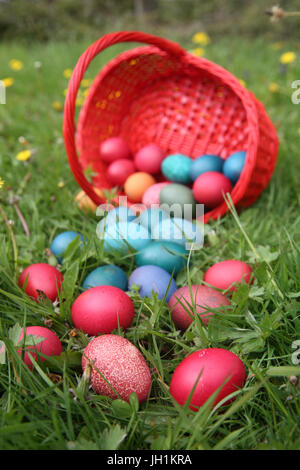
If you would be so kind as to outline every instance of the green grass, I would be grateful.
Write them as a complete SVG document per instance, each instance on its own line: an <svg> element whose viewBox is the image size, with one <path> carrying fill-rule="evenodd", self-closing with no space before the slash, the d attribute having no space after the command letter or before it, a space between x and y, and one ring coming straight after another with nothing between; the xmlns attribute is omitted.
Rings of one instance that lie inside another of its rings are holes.
<svg viewBox="0 0 300 470"><path fill-rule="evenodd" d="M150 399L139 407L134 399L128 404L120 400L113 401L95 394L82 380L81 353L88 340L85 335L72 336L70 309L83 279L90 270L100 264L116 261L128 274L134 269L133 256L119 259L113 255L104 254L95 237L97 218L81 213L72 201L78 189L68 165L62 137L62 113L53 110L52 101L64 101L63 90L68 86L63 74L64 68L73 68L79 56L88 45L87 41L69 44L55 43L25 47L18 44L0 44L1 78L12 77L16 80L7 91L7 105L0 105L0 175L5 182L0 192L2 210L0 232L0 339L5 342L8 355L5 363L0 365L0 449L7 449L249 449L299 449L300 404L299 399L300 387L291 383L289 376L299 373L299 368L292 364L293 341L300 339L299 299L300 295L300 214L299 106L291 103L291 82L300 78L300 44L285 44L282 50L273 50L272 45L259 40L249 41L237 39L214 43L206 48L206 56L225 67L242 79L264 104L277 128L281 144L278 164L271 182L255 205L239 214L234 213L208 225L204 248L191 256L189 269L177 274L178 285L201 282L205 270L214 263L229 258L239 258L254 265L255 281L252 287L242 286L233 296L231 308L227 315L217 315L206 329L198 321L186 333L179 333L173 325L166 305L156 299L142 301L137 294L133 294L136 310L136 319L125 336L141 349L153 373L153 383ZM178 407L171 397L168 389L173 371L185 355L202 347L223 347L237 353L246 365L248 377L244 388L233 403L222 410L202 407L197 414ZM55 308L50 303L38 304L30 300L16 285L20 270L31 263L53 261L46 254L54 235L64 230L78 230L89 240L88 247L81 252L74 244L61 266L65 279L60 305ZM59 335L65 352L61 360L36 364L34 371L29 371L17 354L13 339L14 325L44 325L46 320ZM93 78L101 66L122 48L117 48L99 56L86 75ZM297 52L296 61L283 69L279 64L280 53L290 50ZM14 206L9 203L16 194L19 198L18 203L30 232L27 236ZM19 73L9 70L8 61L13 58L24 61L24 67ZM28 148L32 150L32 157L26 163L16 160L17 153ZM279 92L271 93L268 87L271 82L279 83ZM40 70L34 67L35 60L42 63ZM50 372L57 374L58 382L54 382ZM2 218L4 214L11 223L7 225ZM188 40L184 46L192 48ZM28 143L22 143L21 135Z"/></svg>

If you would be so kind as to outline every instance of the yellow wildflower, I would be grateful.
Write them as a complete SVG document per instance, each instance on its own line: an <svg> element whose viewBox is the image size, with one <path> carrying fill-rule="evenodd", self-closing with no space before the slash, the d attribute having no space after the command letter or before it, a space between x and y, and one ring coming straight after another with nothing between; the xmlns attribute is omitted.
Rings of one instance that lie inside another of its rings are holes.
<svg viewBox="0 0 300 470"><path fill-rule="evenodd" d="M279 90L279 85L277 83L273 82L269 84L269 88L268 86L270 92L275 93Z"/></svg>
<svg viewBox="0 0 300 470"><path fill-rule="evenodd" d="M13 60L10 60L9 65L11 69L15 71L20 71L23 67L23 63L19 60L15 59L11 59Z"/></svg>
<svg viewBox="0 0 300 470"><path fill-rule="evenodd" d="M207 33L203 32L198 32L193 36L192 40L194 43L199 44L205 46L207 45L211 42L210 38Z"/></svg>
<svg viewBox="0 0 300 470"><path fill-rule="evenodd" d="M17 160L21 161L25 161L29 159L31 155L31 151L29 150L26 150L19 152L16 157L17 159Z"/></svg>
<svg viewBox="0 0 300 470"><path fill-rule="evenodd" d="M64 70L63 75L65 78L69 79L71 77L72 73L72 69L68 68Z"/></svg>
<svg viewBox="0 0 300 470"><path fill-rule="evenodd" d="M1 177L0 175L0 190L2 188L5 183L5 182Z"/></svg>
<svg viewBox="0 0 300 470"><path fill-rule="evenodd" d="M55 100L52 104L52 107L57 111L62 111L63 107L61 103L62 102L56 101Z"/></svg>
<svg viewBox="0 0 300 470"><path fill-rule="evenodd" d="M14 81L14 79L10 77L6 78L5 78L1 80L5 87L7 88L13 85Z"/></svg>
<svg viewBox="0 0 300 470"><path fill-rule="evenodd" d="M286 64L294 62L295 58L296 58L296 54L293 52L287 52L283 54L282 54L280 58L280 62L283 64Z"/></svg>
<svg viewBox="0 0 300 470"><path fill-rule="evenodd" d="M65 184L65 182L61 180L62 181L59 181L57 185L59 188L63 188Z"/></svg>
<svg viewBox="0 0 300 470"><path fill-rule="evenodd" d="M204 49L200 47L193 49L192 52L195 56L200 57L204 55Z"/></svg>
<svg viewBox="0 0 300 470"><path fill-rule="evenodd" d="M92 83L92 79L83 79L81 82L81 86L84 88L88 88Z"/></svg>

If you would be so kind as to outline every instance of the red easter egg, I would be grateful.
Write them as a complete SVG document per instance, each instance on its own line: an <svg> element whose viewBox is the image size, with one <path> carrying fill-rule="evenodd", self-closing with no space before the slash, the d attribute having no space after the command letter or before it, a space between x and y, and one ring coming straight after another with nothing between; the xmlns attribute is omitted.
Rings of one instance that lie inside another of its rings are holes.
<svg viewBox="0 0 300 470"><path fill-rule="evenodd" d="M116 287L104 285L91 288L79 295L73 304L71 312L72 320L76 328L77 328L92 336L102 333L110 333L119 326L125 329L129 327L133 320L134 316L134 306L132 301L128 295L122 290Z"/></svg>
<svg viewBox="0 0 300 470"><path fill-rule="evenodd" d="M230 193L232 188L232 185L229 179L222 173L211 171L202 174L198 176L193 185L193 191L194 197L198 203L203 204L209 208L212 209L224 202L224 198L223 194Z"/></svg>
<svg viewBox="0 0 300 470"><path fill-rule="evenodd" d="M171 313L172 319L177 327L183 330L187 329L189 325L193 322L193 306L206 327L213 313L208 310L209 308L213 309L230 304L229 300L220 292L210 287L198 285L192 285L191 287L192 295L192 299L189 286L185 286L178 289L171 297L168 303Z"/></svg>
<svg viewBox="0 0 300 470"><path fill-rule="evenodd" d="M110 163L116 160L121 159L127 159L131 158L131 155L129 147L127 143L123 138L119 137L112 137L107 139L101 143L99 149L100 153L100 157L104 162Z"/></svg>
<svg viewBox="0 0 300 470"><path fill-rule="evenodd" d="M136 171L135 166L132 160L126 159L119 159L112 162L108 167L106 173L107 178L110 183L115 186L123 186L127 178Z"/></svg>
<svg viewBox="0 0 300 470"><path fill-rule="evenodd" d="M123 337L115 335L102 335L91 340L84 350L82 360L82 367L84 371L88 364L88 360L93 361L93 367L91 373L91 382L92 387L96 393L110 397L113 399L119 398L112 388L119 394L122 399L128 401L131 393L135 392L140 402L147 400L151 385L151 377L149 368L144 359L141 353L133 344ZM113 387L110 387L107 382Z"/></svg>
<svg viewBox="0 0 300 470"><path fill-rule="evenodd" d="M41 291L53 302L58 298L58 294L61 288L61 284L63 280L63 275L54 267L46 263L37 263L29 266L23 271L19 277L18 284L22 288L28 276L25 292L31 297L38 300L39 292L37 291Z"/></svg>
<svg viewBox="0 0 300 470"><path fill-rule="evenodd" d="M182 360L175 370L172 377L170 385L170 392L174 399L183 407L195 385L195 388L190 403L189 408L195 411L204 404L207 400L219 387L223 386L218 393L213 405L214 406L220 401L243 386L246 377L244 365L238 356L228 350L219 348L209 348L196 351ZM225 402L227 404L234 399L230 399Z"/></svg>
<svg viewBox="0 0 300 470"><path fill-rule="evenodd" d="M204 281L209 284L221 290L235 291L237 287L236 284L243 282L249 283L251 279L252 270L250 266L246 263L239 260L226 260L215 264L209 268L206 272L204 276Z"/></svg>
<svg viewBox="0 0 300 470"><path fill-rule="evenodd" d="M28 351L35 361L45 361L44 357L38 355L37 352L40 352L48 357L53 355L57 356L62 353L62 345L58 337L54 332L47 328L39 326L31 326L26 328L26 337L30 335L35 336L37 340L44 337L43 341L31 346L25 346L24 359L25 364L31 369L33 368L32 362L29 356L26 351ZM19 338L18 344L20 343L24 336L24 329L23 329ZM22 348L16 350L21 357L22 354Z"/></svg>
<svg viewBox="0 0 300 470"><path fill-rule="evenodd" d="M149 173L154 175L160 172L161 167L161 163L165 156L163 151L158 145L154 144L150 144L140 149L135 155L134 158L134 162L138 170L144 172Z"/></svg>
<svg viewBox="0 0 300 470"><path fill-rule="evenodd" d="M152 185L147 189L143 195L142 199L142 203L149 207L154 204L159 205L160 203L160 197L159 197L161 189L165 186L171 183L167 182L160 182L162 183L157 183Z"/></svg>

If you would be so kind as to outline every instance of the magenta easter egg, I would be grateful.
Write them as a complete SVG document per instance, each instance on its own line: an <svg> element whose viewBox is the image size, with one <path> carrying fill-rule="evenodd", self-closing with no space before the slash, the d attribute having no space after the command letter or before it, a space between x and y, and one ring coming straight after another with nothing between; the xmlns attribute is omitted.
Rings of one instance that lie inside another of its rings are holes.
<svg viewBox="0 0 300 470"><path fill-rule="evenodd" d="M161 163L164 158L164 153L161 148L157 145L153 143L141 148L134 156L134 161L136 168L140 171L146 172L154 175L160 172L161 167Z"/></svg>
<svg viewBox="0 0 300 470"><path fill-rule="evenodd" d="M39 352L47 356L53 356L51 355L59 356L62 352L62 345L57 335L51 330L47 328L39 326L31 326L26 328L26 337L31 336L36 337L37 343L29 346L25 346L24 359L25 364L31 369L33 368L32 362L27 352L28 351L35 361L45 361L44 357L38 355ZM24 336L24 329L23 329L19 338L19 343L21 342ZM22 348L16 350L21 357L22 354ZM40 341L42 337L44 340ZM34 343L34 337L33 340Z"/></svg>
<svg viewBox="0 0 300 470"><path fill-rule="evenodd" d="M106 173L107 178L110 183L114 186L119 186L119 187L123 186L127 178L136 171L135 166L132 160L126 159L119 159L112 162L108 167Z"/></svg>
<svg viewBox="0 0 300 470"><path fill-rule="evenodd" d="M103 395L115 399L121 397L124 401L129 401L130 394L135 392L140 402L146 401L151 387L151 376L149 368L144 358L139 350L130 342L121 336L108 334L97 337L91 340L84 350L82 358L82 367L84 372L90 360L92 365L90 382L93 389L97 394Z"/></svg>
<svg viewBox="0 0 300 470"><path fill-rule="evenodd" d="M91 336L101 333L110 333L119 326L125 329L129 327L133 320L134 316L134 306L132 301L128 295L122 290L116 287L104 285L91 288L79 295L73 304L71 312L72 320L76 328Z"/></svg>
<svg viewBox="0 0 300 470"><path fill-rule="evenodd" d="M101 142L99 149L100 157L104 162L110 163L116 160L121 159L127 159L131 158L131 153L129 147L127 143L123 138L119 137L112 137Z"/></svg>
<svg viewBox="0 0 300 470"><path fill-rule="evenodd" d="M224 198L223 194L230 193L232 188L232 185L229 179L222 173L211 171L202 174L197 177L193 185L193 193L194 197L198 203L203 204L210 209L212 209L224 202Z"/></svg>
<svg viewBox="0 0 300 470"><path fill-rule="evenodd" d="M204 281L208 284L222 290L236 291L237 284L244 282L248 283L252 281L252 270L250 266L246 263L239 260L226 260L215 264L209 268L206 272L204 276Z"/></svg>
<svg viewBox="0 0 300 470"><path fill-rule="evenodd" d="M223 294L216 290L207 286L197 285L191 285L192 297L191 296L190 287L188 286L181 287L173 294L168 303L171 313L172 319L178 328L184 330L188 328L193 321L193 307L195 308L196 312L199 316L204 324L207 326L211 317L214 313L209 310L228 305L231 303Z"/></svg>
<svg viewBox="0 0 300 470"><path fill-rule="evenodd" d="M185 404L194 386L195 388L191 398L189 408L195 411L205 403L214 392L220 387L222 387L218 393L213 405L214 406L227 396L241 388L244 384L246 375L244 366L240 358L230 351L222 348L209 348L196 351L182 360L175 370L172 377L170 385L170 392L174 399L182 406ZM223 404L227 404L233 399L229 399Z"/></svg>

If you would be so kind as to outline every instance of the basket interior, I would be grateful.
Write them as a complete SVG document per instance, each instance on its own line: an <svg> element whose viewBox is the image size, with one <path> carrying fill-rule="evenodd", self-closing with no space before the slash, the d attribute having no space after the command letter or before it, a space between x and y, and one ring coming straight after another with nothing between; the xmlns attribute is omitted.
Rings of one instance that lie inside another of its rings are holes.
<svg viewBox="0 0 300 470"><path fill-rule="evenodd" d="M144 47L127 51L111 61L100 73L94 82L79 117L77 137L77 144L83 168L92 167L97 173L93 183L99 187L110 188L105 176L106 164L99 160L99 146L100 142L114 135L121 135L128 143L133 153L145 145L154 142L161 146L166 155L179 152L194 158L206 153L218 155L225 159L233 152L239 150L248 150L248 127L246 111L240 99L230 86L214 75L201 68L191 55L191 63L182 63L154 47Z"/></svg>

